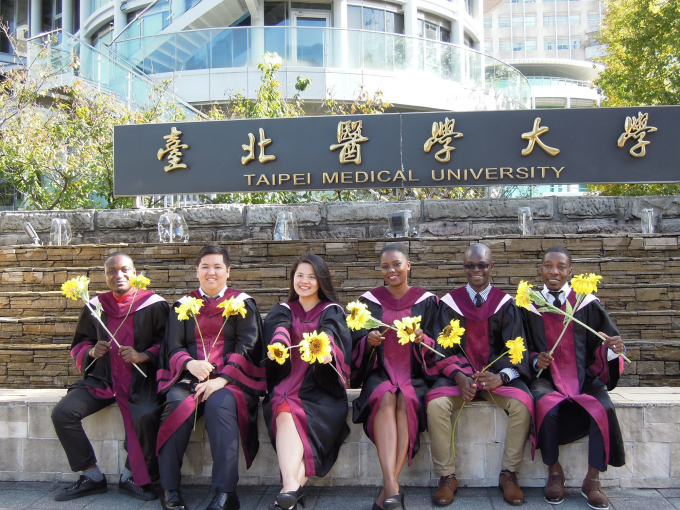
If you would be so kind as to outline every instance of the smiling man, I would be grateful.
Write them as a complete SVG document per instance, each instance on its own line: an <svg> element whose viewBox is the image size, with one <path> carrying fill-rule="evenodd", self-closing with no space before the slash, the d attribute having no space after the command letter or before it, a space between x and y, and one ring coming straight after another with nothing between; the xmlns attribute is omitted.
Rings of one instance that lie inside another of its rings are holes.
<svg viewBox="0 0 680 510"><path fill-rule="evenodd" d="M128 456L119 484L120 491L142 500L157 499L157 492L148 485L158 479L158 467L155 453L160 409L156 389L156 369L160 344L164 336L169 307L164 299L150 291L133 289L129 279L137 274L130 256L117 251L108 256L104 263L106 283L110 291L99 295L89 302L94 307L102 305L102 319L121 345L120 350L86 307L82 309L73 338L71 353L83 378L72 385L67 394L53 409L52 419L57 435L65 451L72 469L83 473L78 480L55 496L56 501L65 501L107 491L107 479L100 470L92 447L82 427L81 420L116 402L123 417L126 436L125 445ZM132 363L136 364L146 376L133 368Z"/></svg>
<svg viewBox="0 0 680 510"><path fill-rule="evenodd" d="M558 460L559 445L568 444L589 434L588 470L582 486L582 494L592 509L609 509L609 502L600 485L599 473L607 470L607 465L622 466L625 462L624 446L615 410L607 391L615 388L623 367L623 359L617 355L624 352L624 345L616 328L595 295L587 295L576 309L576 297L568 282L573 273L570 251L556 245L546 250L539 270L544 286L541 291L546 301L565 311L568 301L577 319L603 335L605 342L579 324L571 322L552 356L548 354L563 331L563 315L554 313L539 313L533 305L530 310L523 309L530 339L531 362L534 372L543 371L532 383L531 390L536 402L536 422L538 430L538 443L543 461L549 468L544 494L546 501L554 506L564 501L564 473Z"/></svg>
<svg viewBox="0 0 680 510"><path fill-rule="evenodd" d="M261 339L261 319L254 300L246 294L226 287L230 272L230 262L228 250L221 245L209 244L199 250L196 275L201 286L176 302L170 314L167 336L162 349L159 376L159 391L167 396L157 445L162 486L161 503L164 510L189 510L180 491L182 462L196 418L203 415L213 461L212 472L213 498L206 510L236 510L241 508L236 490L238 480L239 434L248 469L258 450L257 417L259 398L266 388L264 368L258 367L265 356ZM196 316L189 315L188 320L179 320L177 309L190 298L202 300L202 306ZM242 312L224 317L223 306L230 301L240 303Z"/></svg>
<svg viewBox="0 0 680 510"><path fill-rule="evenodd" d="M499 482L505 501L513 505L522 505L524 497L517 480L517 473L521 467L525 444L530 431L533 402L527 384L530 374L526 356L517 366L511 363L508 356L499 357L506 351L505 342L524 335L521 313L510 296L490 283L494 263L490 248L483 244L473 244L465 251L463 266L468 283L444 296L441 300L435 333L435 338L456 319L465 330L460 343L462 350L456 345L446 349L438 344L437 348L446 358L426 358L437 363L428 365L428 375L437 379L426 398L428 427L432 444L432 458L436 474L440 477L439 486L433 497L434 503L441 507L452 502L458 486L455 474L455 460L451 443L454 420L460 408L477 397L494 403L509 414ZM479 451L478 456L484 456L484 451ZM494 362L486 371L482 369Z"/></svg>

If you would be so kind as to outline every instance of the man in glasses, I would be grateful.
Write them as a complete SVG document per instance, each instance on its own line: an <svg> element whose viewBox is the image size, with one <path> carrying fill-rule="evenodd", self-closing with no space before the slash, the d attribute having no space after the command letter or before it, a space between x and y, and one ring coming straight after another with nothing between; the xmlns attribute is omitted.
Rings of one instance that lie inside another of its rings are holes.
<svg viewBox="0 0 680 510"><path fill-rule="evenodd" d="M508 422L499 482L505 501L512 505L522 505L524 498L516 477L522 463L525 444L530 431L534 405L527 384L530 379L529 365L526 356L517 364L512 364L508 356L499 357L507 351L505 342L524 336L521 314L512 297L489 283L494 265L490 248L483 244L473 244L465 251L463 265L468 284L450 292L442 298L437 321L436 337L442 332L446 334L452 321L457 320L465 331L458 345L446 349L438 344L437 348L446 358L426 356L426 372L436 380L426 398L428 423L432 446L432 458L436 473L440 478L438 489L433 496L434 504L444 506L452 502L458 486L455 476L455 462L451 441L455 419L464 403L479 398L492 402L508 413Z"/></svg>
<svg viewBox="0 0 680 510"><path fill-rule="evenodd" d="M589 507L596 509L609 509L609 502L600 485L599 473L607 470L607 465L619 467L625 464L624 446L615 410L607 391L615 388L623 367L623 359L617 355L624 352L624 345L617 329L596 297L591 294L586 295L577 307L577 299L568 282L572 275L571 253L563 247L555 246L546 250L539 270L544 286L541 292L547 302L562 310L574 309L576 319L602 334L606 342L577 323L571 322L552 355L549 354L563 331L563 315L555 313L541 313L532 305L529 310L523 309L529 334L530 365L535 374L542 370L541 375L532 382L531 390L535 400L538 443L543 461L549 469L544 495L547 502L554 505L562 503L565 495L563 470L558 460L560 445L567 444L589 435L588 470L582 486L582 495L587 498Z"/></svg>

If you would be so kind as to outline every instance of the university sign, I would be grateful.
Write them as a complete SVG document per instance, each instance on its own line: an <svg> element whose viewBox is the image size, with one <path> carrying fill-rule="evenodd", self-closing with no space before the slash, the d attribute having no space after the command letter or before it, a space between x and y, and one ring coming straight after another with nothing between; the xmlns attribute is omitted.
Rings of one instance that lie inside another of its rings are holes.
<svg viewBox="0 0 680 510"><path fill-rule="evenodd" d="M279 191L328 190L358 188L428 187L592 183L680 182L680 106L469 112L448 112L284 118L115 126L114 131L114 192L116 196Z"/></svg>

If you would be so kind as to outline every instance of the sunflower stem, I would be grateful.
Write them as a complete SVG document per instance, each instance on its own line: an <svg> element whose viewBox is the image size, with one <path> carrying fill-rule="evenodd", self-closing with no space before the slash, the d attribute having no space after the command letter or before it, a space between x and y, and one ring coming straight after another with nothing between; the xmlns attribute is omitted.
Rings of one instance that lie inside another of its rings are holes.
<svg viewBox="0 0 680 510"><path fill-rule="evenodd" d="M454 422L452 436L452 445L453 453L454 459L456 455L455 450L455 432L457 424L463 409L465 406L466 402L463 402L463 404L460 409L458 413Z"/></svg>
<svg viewBox="0 0 680 510"><path fill-rule="evenodd" d="M424 342L421 342L420 345L428 349L441 357L445 357L445 355L441 353L440 353L433 348L428 345Z"/></svg>

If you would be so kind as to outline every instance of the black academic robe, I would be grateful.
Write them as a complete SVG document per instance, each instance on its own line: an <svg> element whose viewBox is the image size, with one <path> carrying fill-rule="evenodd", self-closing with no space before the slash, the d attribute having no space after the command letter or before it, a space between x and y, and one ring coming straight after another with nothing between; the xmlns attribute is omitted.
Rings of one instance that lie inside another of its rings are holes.
<svg viewBox="0 0 680 510"><path fill-rule="evenodd" d="M185 368L188 361L205 359L200 333L202 333L208 359L215 367L212 377L222 377L229 382L224 388L232 392L237 404L237 411L242 447L248 469L259 449L257 430L257 418L259 398L265 391L265 371L259 365L265 355L261 339L261 318L254 299L244 293L228 288L223 297L209 304L197 289L186 296L203 299L204 303L196 317L189 316L188 320L179 321L176 310L184 301L186 297L175 303L169 317L166 337L161 350L158 391L165 395L173 385L185 390L183 399L166 403L158 437L157 452L171 435L194 412L196 406L195 391L198 380ZM232 315L224 322L223 309L216 306L230 298L239 296L245 301L246 316ZM216 338L222 327L222 333Z"/></svg>
<svg viewBox="0 0 680 510"><path fill-rule="evenodd" d="M466 329L460 340L462 349L455 345L447 350L437 343L437 350L447 357L427 357L427 375L436 380L426 398L427 403L442 396L461 396L460 389L454 379L457 373L461 372L470 377L477 371L481 371L492 362L498 359L486 370L497 375L502 369L513 368L521 376L490 392L519 400L529 409L533 419L534 405L528 385L531 380L528 356L525 355L519 364L512 364L508 355L498 358L507 350L505 342L521 337L526 341L521 313L510 295L493 286L486 300L479 309L472 301L464 285L450 292L441 299L435 330L435 339L452 320L459 320L460 326ZM532 429L530 439L535 446L535 436ZM463 349L470 359L465 358Z"/></svg>
<svg viewBox="0 0 680 510"><path fill-rule="evenodd" d="M353 342L352 363L352 387L363 386L360 395L353 403L353 423L362 423L367 436L375 443L374 420L384 394L389 391L394 394L398 391L402 392L405 398L409 429L408 465L411 465L413 456L418 452L420 444L420 433L427 429L427 419L425 397L431 384L424 371L424 357L436 356L423 347L414 343L401 346L394 330L390 329L383 333L385 340L377 347L370 347L367 342L368 330L352 331ZM438 300L435 295L417 287L412 287L399 299L394 298L386 287L378 287L362 295L358 300L367 305L373 317L389 325L404 318L421 316L420 328L424 331L424 343L434 348L433 331L437 314Z"/></svg>
<svg viewBox="0 0 680 510"><path fill-rule="evenodd" d="M266 318L264 327L266 344L280 342L288 347L299 345L304 333L325 332L331 340L332 365L342 375L342 379L330 365L317 362L311 364L301 360L299 348L289 349L289 358L282 364L266 359L267 379L267 394L263 402L263 412L272 445L276 449L276 417L282 409L290 412L303 445L306 476L323 477L328 473L336 461L340 447L350 432L346 422L348 407L346 385L349 375L348 361L351 349L351 339L342 306L324 300L306 313L298 300L274 306Z"/></svg>
<svg viewBox="0 0 680 510"><path fill-rule="evenodd" d="M159 349L165 333L169 307L164 299L150 291L140 290L130 292L125 302L119 303L110 291L89 300L92 307L102 306L101 316L104 323L122 346L132 346L136 351L149 355L149 361L138 365L145 377L131 364L124 362L118 352L118 348L86 305L82 310L75 330L70 353L84 377L72 384L71 388L86 388L96 399L110 399L115 398L121 412L126 432L125 448L135 483L139 487L158 479L158 468L155 450L161 406L156 389L156 377ZM88 354L97 341L111 341L110 351L96 361Z"/></svg>
<svg viewBox="0 0 680 510"><path fill-rule="evenodd" d="M555 406L566 400L577 403L586 412L574 413L567 419L562 419L559 424L559 444L568 444L588 435L592 417L596 421L604 439L607 464L620 467L625 464L624 446L615 410L607 391L614 389L623 370L623 359L619 357L607 362L607 349L600 338L580 325L572 321L553 355L554 359L549 368L543 371L540 377L532 382L531 389L535 402L537 431L542 426L543 418ZM531 361L541 352L547 352L552 348L563 329L563 315L552 313L541 313L531 304L531 310L523 310L529 336L529 346ZM574 317L597 331L612 336L618 336L619 332L597 298L592 294L586 296L576 312ZM570 292L568 299L573 309L576 304L575 292ZM566 302L561 309L566 310Z"/></svg>

